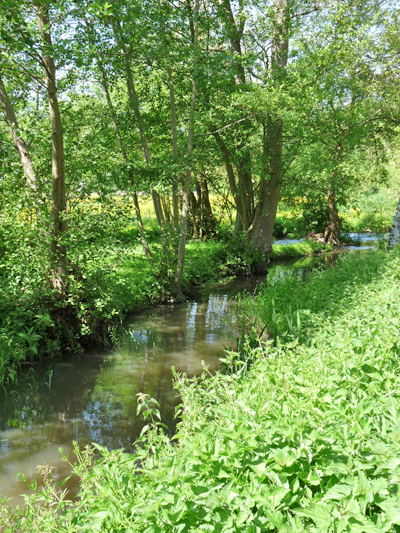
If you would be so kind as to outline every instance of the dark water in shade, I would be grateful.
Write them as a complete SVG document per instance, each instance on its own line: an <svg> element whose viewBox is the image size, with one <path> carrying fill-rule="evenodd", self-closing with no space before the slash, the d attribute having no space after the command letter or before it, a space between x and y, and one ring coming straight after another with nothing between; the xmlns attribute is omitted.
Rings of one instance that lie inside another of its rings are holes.
<svg viewBox="0 0 400 533"><path fill-rule="evenodd" d="M37 465L52 464L59 481L70 475L70 466L60 458L59 447L74 461L71 442L76 441L81 448L90 443L95 442L110 449L122 448L131 453L144 423L136 414L136 393L143 392L158 400L163 420L172 435L177 422L174 417L175 409L180 400L172 385L171 366L191 376L201 373L204 363L212 372L218 369L224 348L234 344L232 336L238 333L239 326L235 320L232 301L239 292L256 292L259 284L265 281L265 276L239 279L213 287L199 294L197 300L183 304L159 306L129 317L126 322L127 332L116 349L106 352L94 352L68 358L53 359L24 369L18 376L16 383L0 392L0 495L11 500L13 506L23 503L22 493L27 493L26 484L18 479L18 473L23 473L29 481L36 480L40 486L41 478L37 472ZM337 254L281 261L273 272L273 276L282 276L292 271L302 278L317 265L331 265ZM65 485L72 497L78 490L77 477L72 477Z"/></svg>

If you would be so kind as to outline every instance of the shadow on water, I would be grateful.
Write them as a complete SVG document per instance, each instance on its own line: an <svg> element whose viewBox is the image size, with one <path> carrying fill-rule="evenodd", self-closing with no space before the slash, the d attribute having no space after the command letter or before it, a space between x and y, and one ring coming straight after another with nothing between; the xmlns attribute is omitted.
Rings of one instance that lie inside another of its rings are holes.
<svg viewBox="0 0 400 533"><path fill-rule="evenodd" d="M47 361L21 371L15 384L0 392L0 495L12 499L12 505L24 503L20 493L27 493L26 484L18 480L18 473L23 473L29 481L36 480L40 486L41 480L37 473L37 466L46 463L54 466L57 479L64 480L70 473L70 466L60 458L59 447L72 458L72 442L76 440L80 447L95 442L110 449L122 448L131 453L144 423L136 414L136 394L143 391L158 400L163 420L172 435L176 428L175 409L180 400L172 385L171 366L191 376L201 373L204 364L213 372L218 369L224 348L232 344L230 333L237 333L238 326L233 311L234 296L243 291L255 294L259 285L267 279L263 276L234 280L200 291L195 301L177 305L158 306L129 317L126 323L126 332L117 348L110 352L90 353L77 357ZM275 265L274 276L282 276L291 271L304 280L309 271L320 265L330 266L338 255L311 257L282 261ZM72 476L65 486L72 496L78 492L78 479Z"/></svg>

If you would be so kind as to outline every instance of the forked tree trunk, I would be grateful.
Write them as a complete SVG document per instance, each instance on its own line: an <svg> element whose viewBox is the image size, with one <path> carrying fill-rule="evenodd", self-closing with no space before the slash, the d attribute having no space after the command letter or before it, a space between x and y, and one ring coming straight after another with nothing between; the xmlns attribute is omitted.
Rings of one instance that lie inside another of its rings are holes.
<svg viewBox="0 0 400 533"><path fill-rule="evenodd" d="M282 178L283 121L278 117L275 121L270 121L264 135L264 162L265 168L264 175L259 184L259 199L255 210L251 239L254 248L260 252L262 256L255 268L259 272L266 272L268 257L272 249L273 231L275 223ZM289 38L288 30L289 18L289 0L274 0L274 13L273 38L271 56L272 75L278 83L284 77L284 70L287 65Z"/></svg>
<svg viewBox="0 0 400 533"><path fill-rule="evenodd" d="M0 105L3 111L5 121L9 127L13 139L14 145L18 152L27 184L33 194L34 200L34 204L37 204L38 184L32 160L30 155L29 148L22 136L20 132L15 112L12 104L9 98L1 76L1 70L0 72Z"/></svg>
<svg viewBox="0 0 400 533"><path fill-rule="evenodd" d="M340 245L340 239L341 223L338 212L336 204L335 196L335 192L332 188L328 192L328 204L329 218L330 222L324 233L324 239L326 244Z"/></svg>
<svg viewBox="0 0 400 533"><path fill-rule="evenodd" d="M67 270L67 252L66 245L62 241L67 231L66 208L65 173L63 132L57 92L55 63L52 54L52 44L50 30L50 24L48 7L39 3L35 3L36 16L43 47L43 61L45 82L48 96L52 136L52 219L53 225L51 249L54 268L53 285L58 291L62 291Z"/></svg>
<svg viewBox="0 0 400 533"><path fill-rule="evenodd" d="M282 178L282 136L283 122L279 116L274 120L270 120L264 136L264 145L263 150L264 168L263 175L259 184L257 198L254 198L250 151L246 150L247 139L242 135L241 154L237 159L236 167L237 173L237 184L233 168L234 158L218 132L217 128L213 125L210 129L221 151L224 161L230 187L235 203L238 216L236 220L235 229L245 231L247 239L251 241L253 247L260 252L261 257L256 267L259 272L264 272L267 268L267 257L272 250L273 228L274 228ZM289 0L274 0L273 5L274 14L271 59L271 76L278 84L282 83L288 58L289 34L288 26L290 21ZM245 84L245 72L241 58L241 41L243 33L243 18L239 25L235 22L230 0L221 0L220 4L224 10L227 23L230 44L238 61L236 65L236 83Z"/></svg>
<svg viewBox="0 0 400 533"><path fill-rule="evenodd" d="M394 217L393 222L392 228L391 229L387 246L388 249L400 243L400 200L399 200Z"/></svg>

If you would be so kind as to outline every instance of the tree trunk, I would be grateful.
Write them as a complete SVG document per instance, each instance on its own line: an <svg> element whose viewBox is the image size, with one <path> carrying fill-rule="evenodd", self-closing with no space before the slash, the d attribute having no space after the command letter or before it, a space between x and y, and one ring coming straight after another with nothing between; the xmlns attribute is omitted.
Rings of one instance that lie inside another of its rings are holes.
<svg viewBox="0 0 400 533"><path fill-rule="evenodd" d="M196 97L196 82L195 78L196 62L198 23L199 0L195 0L195 5L193 29L192 39L194 56L193 61L192 88L191 99L191 103L188 128L187 162L187 169L182 198L181 229L179 244L177 267L175 275L175 291L177 299L183 299L182 286L182 277L184 265L188 210L189 206L190 183L192 174L192 164L193 140L194 120Z"/></svg>
<svg viewBox="0 0 400 533"><path fill-rule="evenodd" d="M178 151L177 128L176 115L175 96L173 80L171 67L167 65L168 80L169 84L170 95L171 117L172 144L174 161L176 164L178 157ZM174 170L172 185L173 207L173 223L174 229L177 234L179 233L179 210L178 187L178 178L176 175L176 170Z"/></svg>
<svg viewBox="0 0 400 533"><path fill-rule="evenodd" d="M400 243L400 200L399 200L394 217L393 222L388 241L387 248L389 249L396 245Z"/></svg>
<svg viewBox="0 0 400 533"><path fill-rule="evenodd" d="M53 285L57 290L62 291L65 277L67 273L66 261L67 249L62 240L67 230L66 209L65 174L64 149L62 124L57 95L56 74L55 65L51 50L52 46L50 30L49 12L47 6L36 2L35 7L38 27L41 37L43 49L43 61L45 82L49 100L49 106L52 136L52 215L53 227L51 249L54 266Z"/></svg>
<svg viewBox="0 0 400 533"><path fill-rule="evenodd" d="M335 191L331 188L328 192L328 206L329 216L330 222L324 233L324 239L326 244L340 245L340 240L341 222L339 217L335 199Z"/></svg>
<svg viewBox="0 0 400 533"><path fill-rule="evenodd" d="M198 209L199 203L196 199L195 195L191 190L189 194L190 196L190 203L192 219L193 229L193 236L196 240L197 239L201 236L198 222L200 223L200 220L198 221Z"/></svg>
<svg viewBox="0 0 400 533"><path fill-rule="evenodd" d="M240 220L240 224L242 229L244 228L244 208L242 198L239 193L236 182L233 165L232 164L232 157L230 151L217 131L217 127L211 125L210 130L214 137L220 149L223 158L228 179L229 186L235 203L237 214Z"/></svg>
<svg viewBox="0 0 400 533"><path fill-rule="evenodd" d="M133 175L131 170L129 167L129 162L119 129L113 104L109 93L107 80L103 66L100 60L98 58L97 63L100 74L101 82L106 98L114 129L119 145L128 173L131 182L133 185ZM138 192L134 191L133 197L136 216L139 232L142 242L143 249L147 258L151 263L153 258L151 251L145 236L144 228L137 193Z"/></svg>
<svg viewBox="0 0 400 533"><path fill-rule="evenodd" d="M3 111L5 120L9 127L13 139L14 145L18 152L27 184L33 193L34 197L34 203L37 204L38 186L36 175L31 157L30 158L29 148L20 133L16 116L11 102L8 97L6 89L3 83L0 70L0 104Z"/></svg>
<svg viewBox="0 0 400 533"><path fill-rule="evenodd" d="M256 266L256 270L261 273L267 271L267 257L272 251L273 230L275 225L276 215L282 179L283 121L278 117L275 121L269 119L264 135L263 151L265 171L259 185L258 201L254 213L253 225L247 230L251 236L251 240L255 249L261 252L261 257ZM271 74L277 83L282 83L284 77L288 59L288 50L289 38L288 34L289 12L289 0L274 0L274 11L273 38L271 56Z"/></svg>
<svg viewBox="0 0 400 533"><path fill-rule="evenodd" d="M215 235L216 225L216 220L213 214L210 200L207 179L205 175L201 175L201 176L197 182L196 186L198 189L198 195L200 208L199 219L199 232L200 238L206 237L211 235Z"/></svg>
<svg viewBox="0 0 400 533"><path fill-rule="evenodd" d="M256 267L259 272L266 272L267 258L272 249L272 241L282 177L282 134L283 122L279 116L274 120L270 119L264 135L263 155L265 168L258 187L257 201L255 201L251 165L251 154L247 146L248 140L246 136L242 134L240 152L236 165L238 181L237 186L232 166L233 157L222 139L219 135L216 127L212 126L211 131L222 153L228 177L230 188L234 198L238 216L236 220L235 229L240 228L246 232L247 239L251 239L253 247L261 252L260 261ZM271 56L271 77L280 85L284 79L288 56L289 34L288 30L289 18L289 0L274 0L273 5L274 17ZM235 20L230 0L222 0L219 4L224 14L231 48L237 58L235 80L237 84L246 84L245 71L241 58L242 54L241 45L245 17L240 18L239 24Z"/></svg>
<svg viewBox="0 0 400 533"><path fill-rule="evenodd" d="M138 100L127 50L125 43L121 34L122 30L118 19L116 23L116 29L114 26L114 34L117 42L121 49L123 55L128 95L130 103L133 109L136 121L138 126L144 158L147 164L151 167L151 159L144 127L141 114ZM163 212L159 193L152 188L151 192L154 208L158 224L163 227L165 226L165 221Z"/></svg>
<svg viewBox="0 0 400 533"><path fill-rule="evenodd" d="M165 195L164 196L160 196L161 203L163 210L165 221L169 225L171 221L171 211L170 207L169 196Z"/></svg>
<svg viewBox="0 0 400 533"><path fill-rule="evenodd" d="M238 184L238 189L242 200L243 212L243 228L247 231L252 222L254 214L254 194L251 170L251 158L250 153L243 144L240 151L244 152L237 164Z"/></svg>
<svg viewBox="0 0 400 533"><path fill-rule="evenodd" d="M172 143L172 148L174 163L176 164L178 160L178 145L177 126L176 115L175 94L172 69L167 59L167 65L166 65L168 77L168 81L170 96L171 123ZM178 186L179 180L177 174L177 169L175 168L173 173L172 182L172 189L173 225L175 233L179 235L179 207ZM168 44L165 31L165 23L162 15L161 17L161 32L165 49L168 50ZM160 3L160 10L162 14L162 7Z"/></svg>
<svg viewBox="0 0 400 533"><path fill-rule="evenodd" d="M257 272L262 273L267 271L268 256L272 250L273 231L275 224L276 215L281 185L282 159L282 130L283 122L279 119L269 124L264 136L264 154L265 162L264 177L260 180L257 207L255 211L253 224L248 230L248 234L251 234L251 241L254 249L260 252L261 256L256 266ZM268 181L265 176L269 177Z"/></svg>

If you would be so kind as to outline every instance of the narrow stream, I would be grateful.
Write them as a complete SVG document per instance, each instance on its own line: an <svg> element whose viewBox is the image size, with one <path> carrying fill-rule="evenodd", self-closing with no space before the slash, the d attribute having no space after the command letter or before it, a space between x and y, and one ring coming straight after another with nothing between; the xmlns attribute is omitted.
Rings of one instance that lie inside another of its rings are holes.
<svg viewBox="0 0 400 533"><path fill-rule="evenodd" d="M29 493L24 482L19 480L18 473L24 474L28 481L36 480L40 486L41 479L37 472L37 465L49 464L54 467L57 479L62 480L70 475L70 466L60 458L59 448L73 460L72 442L76 440L80 447L95 442L112 449L123 448L130 453L144 423L136 415L136 393L143 392L157 399L160 404L162 419L172 435L177 422L174 417L175 409L179 402L178 392L172 388L171 366L191 376L201 373L204 364L212 371L218 370L223 349L235 343L233 339L239 328L234 316L232 302L236 294L245 291L253 293L266 276L239 279L213 287L202 292L195 301L177 305L158 306L129 317L126 323L127 330L118 347L111 351L86 353L82 356L54 359L23 369L13 385L0 392L0 496L11 499L10 504L14 506L24 503L22 493ZM303 278L314 266L332 264L338 254L328 254L321 256L281 261L273 272L276 277L291 272ZM78 492L78 479L73 476L64 484L72 496Z"/></svg>

